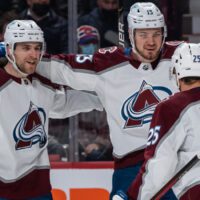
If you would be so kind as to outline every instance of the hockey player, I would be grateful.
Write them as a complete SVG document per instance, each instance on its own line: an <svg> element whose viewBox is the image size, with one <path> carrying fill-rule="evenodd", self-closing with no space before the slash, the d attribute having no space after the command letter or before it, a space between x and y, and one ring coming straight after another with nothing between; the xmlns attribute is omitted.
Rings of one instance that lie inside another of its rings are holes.
<svg viewBox="0 0 200 200"><path fill-rule="evenodd" d="M165 43L165 39L167 34L164 18L159 9L152 3L136 3L131 8L128 16L129 34L132 46L129 50L113 47L101 49L93 55L64 55L50 57L37 68L39 73L49 78L54 82L61 84L68 85L74 89L83 90L95 91L100 99L107 113L107 118L110 130L110 136L113 147L114 165L115 169L113 174L111 198L120 189L126 192L133 179L135 178L144 159L144 150L147 139L149 126L156 104L173 93L178 89L170 79L171 56L179 43ZM50 64L47 62L51 62L50 67L44 66Z"/></svg>
<svg viewBox="0 0 200 200"><path fill-rule="evenodd" d="M200 135L200 126L199 122L200 116L200 44L185 43L176 49L172 58L172 63L173 65L178 87L180 88L180 92L163 101L157 105L150 127L147 145L145 152L145 161L136 179L129 190L129 199L134 200L150 200L160 189L164 185L187 163L191 160L191 158L200 152L200 145L199 141ZM189 170L173 188L173 190L177 197L177 199L184 200L198 200L200 196L200 164L197 164Z"/></svg>
<svg viewBox="0 0 200 200"><path fill-rule="evenodd" d="M83 111L87 111L91 110L95 107L100 108L97 97L93 98L89 95L84 96L83 103L79 92L79 102L77 99L77 95L72 91L65 93L62 87L52 83L47 79L34 72L42 57L44 49L44 42L43 33L36 23L30 20L16 20L7 25L4 38L6 46L6 55L9 61L3 68L0 68L0 158L0 200L52 200L50 180L49 179L49 161L47 151L48 118L65 118ZM74 108L76 101L79 106Z"/></svg>

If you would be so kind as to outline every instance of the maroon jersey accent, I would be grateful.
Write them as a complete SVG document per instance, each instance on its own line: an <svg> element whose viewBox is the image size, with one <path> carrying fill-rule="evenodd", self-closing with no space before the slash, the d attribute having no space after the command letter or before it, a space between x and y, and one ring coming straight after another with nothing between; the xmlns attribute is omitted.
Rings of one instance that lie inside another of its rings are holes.
<svg viewBox="0 0 200 200"><path fill-rule="evenodd" d="M113 47L107 47L109 48L105 48L101 49L94 54L93 57L93 61L92 61L89 59L88 59L83 62L77 62L77 56L79 56L81 60L81 56L82 55L68 54L69 55L60 54L51 56L49 55L45 55L44 59L50 59L55 60L61 62L68 62L74 68L72 69L77 69L90 70L96 72L100 72L104 70L109 68L126 61L129 61L129 58L125 56L123 51L121 48ZM86 55L82 56L82 57L86 57L84 56Z"/></svg>
<svg viewBox="0 0 200 200"><path fill-rule="evenodd" d="M181 197L180 196L180 200L198 200L200 196L200 185L197 185L191 188Z"/></svg>
<svg viewBox="0 0 200 200"><path fill-rule="evenodd" d="M118 159L114 157L114 168L117 169L123 169L123 168L137 164L139 163L137 162L143 162L144 160L144 149L140 150L139 150L129 154L126 156L120 159Z"/></svg>
<svg viewBox="0 0 200 200"><path fill-rule="evenodd" d="M25 131L28 132L32 130L35 126L40 126L42 123L40 118L37 112L38 111L34 111L30 113L28 118L25 123L24 128Z"/></svg>
<svg viewBox="0 0 200 200"><path fill-rule="evenodd" d="M169 130L173 125L178 120L181 113L188 105L192 103L200 100L200 88L194 88L194 89L175 94L175 95L169 97L169 99L165 100L158 104L155 110L152 121L150 127L151 128L157 126L155 125L160 125L161 127L158 141L153 145L148 146L145 151L144 155L145 161L143 164L137 177L130 187L129 186L128 194L131 198L131 200L136 200L139 192L140 187L142 184L142 177L145 172L146 174L146 165L149 159L153 158L157 147L162 138L167 134Z"/></svg>
<svg viewBox="0 0 200 200"><path fill-rule="evenodd" d="M57 84L53 83L48 79L36 73L35 72L32 76L31 74L31 80L33 78L37 78L40 82L46 85L50 86L54 89L58 89L61 87Z"/></svg>
<svg viewBox="0 0 200 200"><path fill-rule="evenodd" d="M1 76L0 81L0 87L1 87L5 84L10 80L14 80L19 83L21 83L21 80L12 76L7 73L4 69L0 68L0 78Z"/></svg>
<svg viewBox="0 0 200 200"><path fill-rule="evenodd" d="M17 181L13 183L5 183L0 181L0 188L1 188L0 192L0 196L1 198L5 198L15 200L23 199L23 200L27 198L41 196L50 193L51 191L50 179L49 174L49 169L39 169L33 171L24 177Z"/></svg>
<svg viewBox="0 0 200 200"><path fill-rule="evenodd" d="M125 55L124 50L124 49L117 47L113 46L115 47L110 47L99 49L93 56L93 61L92 61L88 59L81 63L76 60L77 55L71 54L66 55L64 54L53 55L53 56L47 54L43 57L46 59L50 59L54 60L54 59L60 62L63 62L70 63L73 69L77 69L90 70L96 72L100 72L107 69L124 62L130 62L133 67L137 69L140 65L142 63L134 59L132 54L128 55ZM163 50L160 55L155 61L151 63L153 68L154 70L161 59L170 59L173 53L177 46L181 44L183 42L175 42L177 43L170 42L172 43L168 42L164 44ZM77 56L81 57L81 54Z"/></svg>
<svg viewBox="0 0 200 200"><path fill-rule="evenodd" d="M169 41L168 43L167 41L164 45L163 50L161 57L161 59L171 59L172 56L175 50L179 45L183 43L183 41Z"/></svg>
<svg viewBox="0 0 200 200"><path fill-rule="evenodd" d="M10 80L13 80L18 83L21 84L21 78L17 78L9 74L3 69L1 67L0 72L0 77L1 75L0 83L0 87L1 87L5 84ZM29 76L27 76L27 80L28 79L32 82L33 77L38 79L39 80L44 84L50 86L55 89L59 89L60 86L57 84L53 83L49 80L42 76L38 74L35 73Z"/></svg>

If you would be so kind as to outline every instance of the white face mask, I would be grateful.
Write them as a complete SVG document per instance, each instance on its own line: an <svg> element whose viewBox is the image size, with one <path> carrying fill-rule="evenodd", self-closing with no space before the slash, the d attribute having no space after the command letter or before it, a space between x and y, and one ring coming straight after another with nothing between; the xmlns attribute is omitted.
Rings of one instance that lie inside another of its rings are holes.
<svg viewBox="0 0 200 200"><path fill-rule="evenodd" d="M94 54L94 53L97 49L97 44L87 44L83 45L80 45L81 52L79 53L86 54L91 54L89 55L93 54Z"/></svg>

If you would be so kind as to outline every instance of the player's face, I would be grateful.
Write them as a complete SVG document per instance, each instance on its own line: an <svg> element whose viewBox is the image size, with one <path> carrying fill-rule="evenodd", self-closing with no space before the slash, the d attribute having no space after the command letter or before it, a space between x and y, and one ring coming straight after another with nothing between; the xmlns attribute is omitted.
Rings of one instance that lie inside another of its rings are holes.
<svg viewBox="0 0 200 200"><path fill-rule="evenodd" d="M27 74L31 74L35 72L37 64L39 63L41 52L41 43L35 42L25 42L21 43L17 43L14 51L14 55L16 60L17 67L18 66L21 71Z"/></svg>
<svg viewBox="0 0 200 200"><path fill-rule="evenodd" d="M158 57L161 47L163 39L163 35L162 28L155 28L151 29L136 29L135 32L135 47L139 54L146 60L153 61Z"/></svg>
<svg viewBox="0 0 200 200"><path fill-rule="evenodd" d="M200 81L194 80L190 80L190 83L185 84L187 83L183 82L185 81L181 79L177 81L179 81L179 90L182 91L186 91L196 87L199 87L200 85Z"/></svg>

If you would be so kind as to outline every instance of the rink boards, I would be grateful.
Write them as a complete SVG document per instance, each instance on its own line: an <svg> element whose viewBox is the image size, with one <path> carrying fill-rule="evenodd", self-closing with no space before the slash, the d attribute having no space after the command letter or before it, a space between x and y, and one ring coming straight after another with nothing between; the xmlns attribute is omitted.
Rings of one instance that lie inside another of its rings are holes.
<svg viewBox="0 0 200 200"><path fill-rule="evenodd" d="M65 162L55 162L50 165L52 166L51 173L51 181L53 189L52 192L53 192L54 200L109 200L109 193L111 189L112 180L113 166L113 162Z"/></svg>

